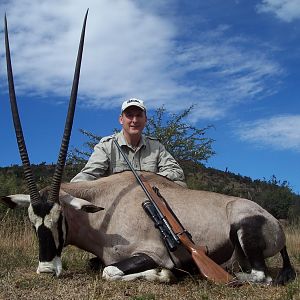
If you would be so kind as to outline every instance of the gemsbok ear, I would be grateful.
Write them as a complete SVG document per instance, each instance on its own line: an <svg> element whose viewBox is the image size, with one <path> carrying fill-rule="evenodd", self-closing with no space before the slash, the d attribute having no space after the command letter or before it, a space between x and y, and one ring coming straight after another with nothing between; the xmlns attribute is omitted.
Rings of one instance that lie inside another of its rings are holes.
<svg viewBox="0 0 300 300"><path fill-rule="evenodd" d="M22 207L29 207L30 203L30 195L24 194L17 194L13 195L3 196L0 198L0 202L12 209Z"/></svg>
<svg viewBox="0 0 300 300"><path fill-rule="evenodd" d="M72 207L77 210L81 210L88 213L94 213L100 211L105 209L102 207L97 206L86 200L79 198L73 197L73 196L62 191L60 191L60 202L63 204L68 205Z"/></svg>

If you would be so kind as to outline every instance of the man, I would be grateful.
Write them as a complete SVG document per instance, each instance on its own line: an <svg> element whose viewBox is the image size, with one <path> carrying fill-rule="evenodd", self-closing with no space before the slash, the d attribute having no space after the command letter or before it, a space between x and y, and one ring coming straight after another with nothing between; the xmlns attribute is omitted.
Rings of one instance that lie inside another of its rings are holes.
<svg viewBox="0 0 300 300"><path fill-rule="evenodd" d="M119 117L119 121L122 126L121 132L115 134L107 137L102 138L100 142L94 147L94 151L83 169L71 180L72 182L94 180L100 177L106 176L129 169L128 165L118 150L113 142L113 138L115 138L136 170L148 171L153 172L166 177L175 182L181 185L186 186L184 182L184 175L183 171L177 162L165 148L156 138L145 136L142 133L147 121L146 108L143 101L138 99L133 98L123 102L121 109L121 114Z"/></svg>

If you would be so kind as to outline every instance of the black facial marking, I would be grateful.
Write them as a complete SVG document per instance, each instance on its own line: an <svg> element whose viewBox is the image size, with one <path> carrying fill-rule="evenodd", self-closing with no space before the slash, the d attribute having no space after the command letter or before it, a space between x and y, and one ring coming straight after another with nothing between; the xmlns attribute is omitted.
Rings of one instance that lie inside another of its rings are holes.
<svg viewBox="0 0 300 300"><path fill-rule="evenodd" d="M39 261L42 262L47 262L52 261L55 257L57 253L55 242L51 230L48 228L43 224L42 224L38 227L37 231L37 235L39 240Z"/></svg>
<svg viewBox="0 0 300 300"><path fill-rule="evenodd" d="M32 205L33 212L36 216L42 218L43 221L41 225L36 229L36 233L39 241L39 262L49 262L53 260L56 256L60 256L64 245L64 239L62 225L63 227L63 218L62 214L61 214L58 209L57 213L60 213L57 220L57 224L55 224L55 231L57 227L58 235L58 248L56 246L53 234L51 230L45 224L45 217L50 215L51 211L55 204L54 202L47 201L49 194L49 186L40 192L40 196L41 200L37 205Z"/></svg>
<svg viewBox="0 0 300 300"><path fill-rule="evenodd" d="M140 254L133 256L129 258L113 264L110 266L115 266L119 269L126 275L128 274L132 274L141 272L155 268L158 266L153 259L148 256L148 255L141 253Z"/></svg>
<svg viewBox="0 0 300 300"><path fill-rule="evenodd" d="M60 256L63 247L64 241L63 237L62 224L63 220L62 216L60 216L57 223L58 229L59 245L57 249L56 246L55 241L53 235L53 234L50 229L43 224L40 225L37 230L37 235L39 242L39 261L42 262L47 262L52 261L55 257L56 256Z"/></svg>
<svg viewBox="0 0 300 300"><path fill-rule="evenodd" d="M44 201L36 205L32 206L33 211L35 215L44 219L46 215L48 215L53 207L54 205L54 203Z"/></svg>
<svg viewBox="0 0 300 300"><path fill-rule="evenodd" d="M41 201L37 204L36 205L32 205L33 211L35 215L44 219L46 215L48 215L50 212L55 203L51 201L48 201L48 200L50 193L50 189L51 188L47 187L40 191L40 197Z"/></svg>

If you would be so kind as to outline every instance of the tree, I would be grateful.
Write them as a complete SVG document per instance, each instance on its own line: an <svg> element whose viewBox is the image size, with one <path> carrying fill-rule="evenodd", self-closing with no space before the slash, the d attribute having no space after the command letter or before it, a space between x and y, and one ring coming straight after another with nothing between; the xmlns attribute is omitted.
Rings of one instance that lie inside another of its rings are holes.
<svg viewBox="0 0 300 300"><path fill-rule="evenodd" d="M166 109L163 107L158 108L153 115L149 117L145 130L146 135L154 136L159 139L166 148L174 157L177 161L190 161L196 163L207 160L216 153L212 149L212 144L214 140L205 136L207 130L213 127L212 125L208 125L207 127L200 129L193 126L184 121L190 114L194 106L190 106L181 113L168 115L166 113Z"/></svg>
<svg viewBox="0 0 300 300"><path fill-rule="evenodd" d="M83 129L79 129L79 131L89 140L83 144L84 149L79 149L75 147L74 149L68 152L67 162L67 166L69 164L84 164L90 156L92 153L94 146L99 142L102 137L94 134L90 132Z"/></svg>
<svg viewBox="0 0 300 300"><path fill-rule="evenodd" d="M148 121L145 130L145 134L151 136L158 138L168 151L173 155L175 159L181 162L189 161L195 163L199 163L207 160L216 153L212 149L212 144L214 140L205 136L207 130L213 127L212 125L200 129L185 122L184 121L190 114L194 106L191 106L182 112L177 114L167 114L165 108L163 107L156 109L152 115L148 116ZM88 141L84 143L84 150L76 148L71 151L68 156L68 163L84 163L91 154L94 147L102 137L82 129L80 129L81 133L87 137Z"/></svg>
<svg viewBox="0 0 300 300"><path fill-rule="evenodd" d="M278 219L286 219L292 211L290 209L292 205L294 205L299 197L293 193L287 181L282 182L277 179L275 175L273 175L270 180L261 182L260 187L260 191L256 193L253 200L256 202Z"/></svg>

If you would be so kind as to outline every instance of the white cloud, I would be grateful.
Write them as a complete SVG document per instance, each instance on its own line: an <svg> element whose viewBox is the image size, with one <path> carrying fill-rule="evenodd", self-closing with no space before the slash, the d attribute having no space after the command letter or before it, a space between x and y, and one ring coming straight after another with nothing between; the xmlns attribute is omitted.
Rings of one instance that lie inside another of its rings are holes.
<svg viewBox="0 0 300 300"><path fill-rule="evenodd" d="M262 0L262 2L256 6L259 13L272 13L274 14L280 19L287 22L291 22L297 19L300 19L300 1L298 0Z"/></svg>
<svg viewBox="0 0 300 300"><path fill-rule="evenodd" d="M276 93L275 85L269 85L270 82L276 80L277 76L284 74L280 65L268 58L267 54L267 50L257 44L255 49L250 46L253 41L246 40L242 38L231 38L222 33L216 34L216 30L211 34L206 34L197 44L191 45L181 51L177 58L179 62L182 62L182 69L185 75L190 73L197 72L194 76L204 91L203 94L211 101L221 103L225 111L240 102L247 101L255 97L259 98L263 95Z"/></svg>
<svg viewBox="0 0 300 300"><path fill-rule="evenodd" d="M275 116L268 119L263 119L252 122L246 123L239 126L237 132L241 140L249 142L261 146L271 146L276 149L283 150L293 150L299 152L300 150L300 115L282 115L278 116Z"/></svg>
<svg viewBox="0 0 300 300"><path fill-rule="evenodd" d="M79 94L82 98L80 102L95 107L109 108L118 106L122 99L131 96L144 98L149 108L165 105L169 110L180 110L192 104L196 104L194 118L221 118L233 107L245 101L274 93L273 88L279 85L273 84L282 73L281 67L267 56L269 49L261 47L255 40L255 51L252 45L253 41L229 36L230 27L224 25L214 30L193 37L193 43L183 41L177 34L176 22L172 19L163 18L157 2L145 7L139 2L127 0L85 0L67 0L63 1L53 0L26 0L20 1L12 0L0 5L0 11L7 11L13 64L18 96L23 93L30 94L59 96L67 100L69 95L84 12L89 7L89 12ZM0 46L0 55L4 58L3 50ZM53 96L54 101L62 101ZM161 8L166 9L165 3Z"/></svg>

